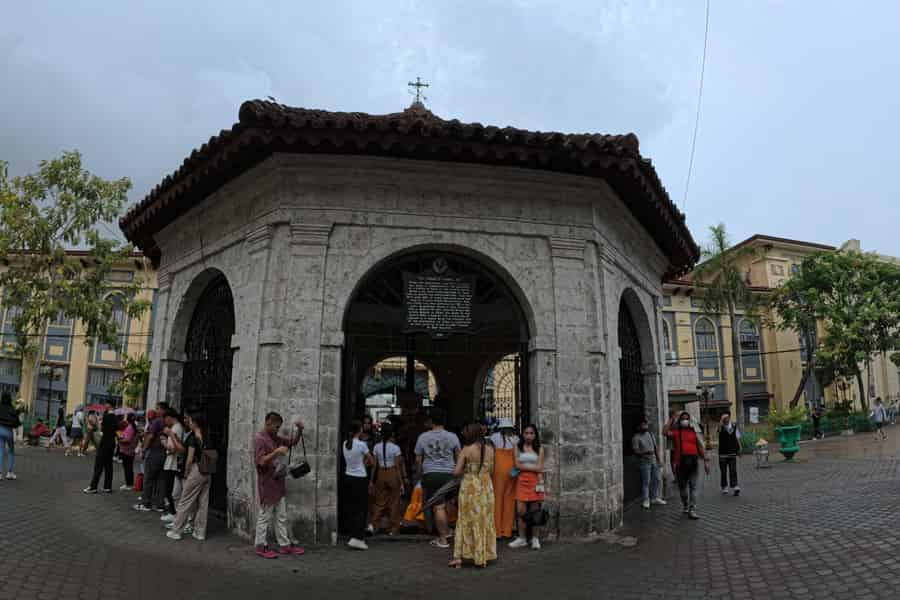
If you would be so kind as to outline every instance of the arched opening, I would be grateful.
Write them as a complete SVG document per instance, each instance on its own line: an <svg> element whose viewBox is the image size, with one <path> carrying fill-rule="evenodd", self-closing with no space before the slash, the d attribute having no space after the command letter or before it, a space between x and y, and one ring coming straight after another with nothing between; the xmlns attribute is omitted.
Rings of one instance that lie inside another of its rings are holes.
<svg viewBox="0 0 900 600"><path fill-rule="evenodd" d="M386 393L390 394L391 418L398 432L398 440L408 462L412 459L415 441L422 429L425 415L437 406L446 413L448 431L458 431L464 424L490 416L481 400L485 390L481 382L487 363L496 362L499 357L511 357L520 366L512 371L517 380L514 385L502 383L504 390L514 390L519 402L514 412L520 423L528 419L528 344L530 336L526 314L513 291L501 275L489 262L459 251L429 247L406 251L382 261L362 278L347 306L344 321L345 338L341 390L341 425L343 430L350 421L372 411L373 405L365 385L376 380L372 365L383 365L386 356L390 358ZM423 393L424 368L435 380L435 396Z"/></svg>
<svg viewBox="0 0 900 600"><path fill-rule="evenodd" d="M640 496L641 490L640 472L638 466L639 459L634 453L632 447L632 436L636 432L641 419L645 412L644 378L642 370L642 359L640 339L635 321L624 299L620 303L618 318L618 340L620 352L619 364L621 399L621 417L623 448L623 475L624 501L626 505Z"/></svg>
<svg viewBox="0 0 900 600"><path fill-rule="evenodd" d="M483 379L479 410L488 420L493 422L503 418L508 418L517 423L519 422L519 415L522 411L521 405L520 372L522 367L520 354L510 354L493 363L487 370Z"/></svg>
<svg viewBox="0 0 900 600"><path fill-rule="evenodd" d="M226 473L227 462L229 412L233 353L231 346L231 339L235 331L234 304L230 287L224 276L217 273L202 291L193 310L187 331L184 349L185 358L181 392L181 405L184 412L200 412L206 416L208 443L218 450L219 462L217 470L213 476L210 492L210 509L222 516L226 514L228 501Z"/></svg>
<svg viewBox="0 0 900 600"><path fill-rule="evenodd" d="M360 385L360 394L364 397L366 414L370 415L377 424L395 415L401 415L403 410L400 401L407 382L407 357L398 355L385 358L378 361L367 370ZM438 381L432 370L421 361L415 359L413 367L415 400L426 408L431 406L439 391Z"/></svg>

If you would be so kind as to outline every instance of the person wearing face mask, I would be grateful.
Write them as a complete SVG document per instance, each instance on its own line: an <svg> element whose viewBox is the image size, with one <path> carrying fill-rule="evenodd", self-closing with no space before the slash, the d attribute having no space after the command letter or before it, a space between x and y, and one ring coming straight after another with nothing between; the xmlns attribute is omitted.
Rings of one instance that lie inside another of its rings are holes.
<svg viewBox="0 0 900 600"><path fill-rule="evenodd" d="M722 415L718 438L718 447L720 474L721 492L726 495L733 492L734 496L739 496L740 488L738 484L737 465L737 458L741 451L741 435L736 425L730 418L730 414L727 412Z"/></svg>
<svg viewBox="0 0 900 600"><path fill-rule="evenodd" d="M641 478L642 500L642 507L649 510L652 505L665 505L666 501L661 498L661 473L662 459L655 435L650 432L648 419L644 416L641 420L638 430L632 438L632 446L634 454L639 457L639 463Z"/></svg>
<svg viewBox="0 0 900 600"><path fill-rule="evenodd" d="M676 477L683 506L683 511L691 519L699 519L696 509L697 487L699 476L699 461L703 459L705 472L709 474L710 468L701 436L692 422L689 412L682 412L679 416L677 427L670 428L668 436L673 440L674 451L673 456Z"/></svg>

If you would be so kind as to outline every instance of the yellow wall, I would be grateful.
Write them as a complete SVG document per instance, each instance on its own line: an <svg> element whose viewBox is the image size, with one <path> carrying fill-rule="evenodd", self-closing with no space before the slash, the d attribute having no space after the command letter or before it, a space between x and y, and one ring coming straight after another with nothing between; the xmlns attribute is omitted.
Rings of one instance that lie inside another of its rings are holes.
<svg viewBox="0 0 900 600"><path fill-rule="evenodd" d="M85 403L89 368L106 368L120 371L124 361L119 361L115 364L96 364L92 362L93 352L92 348L85 344L84 329L80 322L76 322L73 327L73 336L69 361L42 361L46 364L65 365L69 368L68 376L66 404L68 413L72 413L77 406ZM146 334L152 330L151 310L149 308L140 318L130 320L128 331L130 335L126 340L126 356L136 357L148 353L148 338ZM154 292L158 287L156 271L149 260L141 258L135 260L131 260L117 266L117 270L132 270L142 281L143 290L138 297L152 303ZM34 398L33 389L35 381L30 359L23 367L19 386L19 395L30 406ZM143 268L138 270L135 263L137 260Z"/></svg>

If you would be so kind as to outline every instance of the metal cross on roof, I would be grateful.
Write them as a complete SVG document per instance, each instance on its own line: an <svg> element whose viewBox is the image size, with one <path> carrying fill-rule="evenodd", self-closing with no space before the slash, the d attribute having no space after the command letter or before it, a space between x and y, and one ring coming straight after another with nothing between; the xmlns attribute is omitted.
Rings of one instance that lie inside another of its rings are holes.
<svg viewBox="0 0 900 600"><path fill-rule="evenodd" d="M422 88L430 87L430 84L424 83L421 82L420 77L417 77L415 82L409 82L408 86L415 88L415 96L416 94L415 102L418 103L427 98L424 94Z"/></svg>

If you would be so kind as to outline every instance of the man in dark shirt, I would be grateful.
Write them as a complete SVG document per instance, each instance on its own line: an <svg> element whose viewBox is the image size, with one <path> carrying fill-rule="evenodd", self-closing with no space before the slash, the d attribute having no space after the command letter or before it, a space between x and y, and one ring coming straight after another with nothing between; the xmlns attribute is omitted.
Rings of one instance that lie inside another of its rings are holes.
<svg viewBox="0 0 900 600"><path fill-rule="evenodd" d="M165 427L163 418L170 408L166 402L161 402L156 405L156 410L148 412L148 424L145 432L143 445L144 453L144 487L142 497L142 502L134 506L135 510L146 512L153 510L164 513L166 487L162 475L166 454L165 448L162 443L162 432Z"/></svg>

